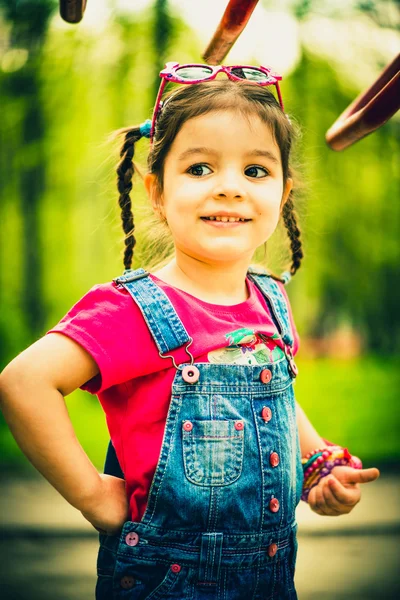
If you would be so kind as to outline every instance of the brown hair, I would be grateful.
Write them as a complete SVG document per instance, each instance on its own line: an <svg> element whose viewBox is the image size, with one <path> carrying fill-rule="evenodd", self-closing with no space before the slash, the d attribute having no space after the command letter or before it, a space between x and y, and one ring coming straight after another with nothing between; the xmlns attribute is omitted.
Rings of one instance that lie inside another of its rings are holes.
<svg viewBox="0 0 400 600"><path fill-rule="evenodd" d="M289 177L296 179L296 174L290 164L290 154L296 131L284 113L272 92L266 88L245 82L236 82L221 79L199 84L182 86L168 94L158 118L153 143L148 156L148 170L156 176L159 195L162 191L165 159L176 136L185 122L192 118L217 110L233 110L238 111L247 118L254 113L270 127L273 136L280 150L284 185ZM133 216L131 205L130 193L132 186L132 178L135 167L133 161L135 142L142 138L139 126L120 130L125 137L120 153L121 159L117 168L118 180L119 202L125 239L124 265L127 270L131 267L135 242ZM292 256L290 272L293 276L300 266L303 255L297 218L294 208L295 184L282 210L282 216L290 241ZM273 274L276 279L281 279Z"/></svg>

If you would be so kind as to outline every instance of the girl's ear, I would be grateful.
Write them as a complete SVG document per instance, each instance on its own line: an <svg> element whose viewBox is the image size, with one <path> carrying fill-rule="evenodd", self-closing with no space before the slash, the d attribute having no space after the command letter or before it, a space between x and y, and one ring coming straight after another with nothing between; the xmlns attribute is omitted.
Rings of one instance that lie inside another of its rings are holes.
<svg viewBox="0 0 400 600"><path fill-rule="evenodd" d="M159 213L164 216L162 205L162 198L160 197L158 183L156 175L152 173L147 173L143 179L146 192L152 205L154 211Z"/></svg>
<svg viewBox="0 0 400 600"><path fill-rule="evenodd" d="M147 173L144 177L143 182L149 199L155 211L157 208L157 192L156 188L157 182L155 174L151 173Z"/></svg>
<svg viewBox="0 0 400 600"><path fill-rule="evenodd" d="M282 211L283 207L287 201L292 190L293 186L293 179L291 178L287 178L281 201L280 207L280 211Z"/></svg>

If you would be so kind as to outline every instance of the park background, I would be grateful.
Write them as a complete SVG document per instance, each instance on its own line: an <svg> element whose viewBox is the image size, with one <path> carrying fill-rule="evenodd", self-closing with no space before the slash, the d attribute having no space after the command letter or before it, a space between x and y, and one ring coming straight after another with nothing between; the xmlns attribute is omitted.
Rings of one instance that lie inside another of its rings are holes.
<svg viewBox="0 0 400 600"><path fill-rule="evenodd" d="M283 75L281 86L286 112L302 131L293 156L304 181L297 206L305 256L302 266L287 288L301 340L297 361L300 373L296 382L296 397L321 435L361 457L365 467L376 466L384 471L397 472L400 461L400 319L399 248L400 226L399 113L375 132L342 152L333 152L325 143L325 132L356 96L368 87L400 50L398 1L261 0L247 26L224 63L267 64ZM90 0L82 23L73 26L61 21L56 0L0 0L0 369L59 321L75 302L95 284L109 281L123 272L123 235L117 204L115 169L119 154L107 136L116 129L150 118L159 81L158 74L166 61L199 62L228 1L140 0ZM79 440L98 469L102 469L108 440L104 416L96 398L78 390L65 399ZM32 468L19 450L0 415L0 467L2 475L32 474ZM289 265L288 243L281 226L267 245L265 265L280 273ZM136 218L137 254L133 267L143 264L150 237ZM138 176L132 194L136 215L148 213L143 186ZM140 141L137 161L145 170L148 140Z"/></svg>
<svg viewBox="0 0 400 600"><path fill-rule="evenodd" d="M325 144L324 133L353 99L373 82L400 49L396 2L314 2L260 2L225 63L271 64L283 77L281 85L286 111L302 130L295 156L304 183L298 206L305 255L302 266L287 288L302 343L298 356L300 374L296 383L297 398L322 436L349 448L371 466L400 462L400 317L399 252L400 225L399 114L371 135L342 152L334 152ZM122 274L123 235L117 204L115 169L118 156L115 146L106 141L111 132L123 126L140 123L150 117L159 80L158 73L166 60L202 62L201 56L226 6L225 0L211 2L91 0L80 25L63 23L53 0L0 1L0 368L53 326L88 289ZM66 399L80 441L98 468L102 467L107 440L105 421L96 398L78 390ZM4 467L25 468L26 464L3 421L0 425L0 460ZM281 227L267 245L267 265L280 272L287 266L290 253ZM136 213L142 213L146 200L141 180L137 176L132 196ZM138 267L148 241L138 216L136 220ZM145 169L148 140L141 141L138 162Z"/></svg>

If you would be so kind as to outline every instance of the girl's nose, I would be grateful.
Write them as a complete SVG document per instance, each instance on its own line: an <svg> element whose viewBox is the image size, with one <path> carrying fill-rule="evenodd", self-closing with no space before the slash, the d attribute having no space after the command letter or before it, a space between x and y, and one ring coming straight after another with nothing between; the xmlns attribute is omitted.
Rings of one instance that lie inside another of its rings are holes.
<svg viewBox="0 0 400 600"><path fill-rule="evenodd" d="M224 198L222 197L231 198L235 198L239 199L245 197L245 192L239 178L235 175L231 174L228 174L221 177L215 186L213 195L217 198Z"/></svg>

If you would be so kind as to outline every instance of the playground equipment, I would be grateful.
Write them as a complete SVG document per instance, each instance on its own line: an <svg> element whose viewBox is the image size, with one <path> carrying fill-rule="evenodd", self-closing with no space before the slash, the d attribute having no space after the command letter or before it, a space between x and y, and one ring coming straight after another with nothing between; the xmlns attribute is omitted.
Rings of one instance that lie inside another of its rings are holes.
<svg viewBox="0 0 400 600"><path fill-rule="evenodd" d="M81 21L87 5L87 0L60 0L60 15L65 21L73 24Z"/></svg>
<svg viewBox="0 0 400 600"><path fill-rule="evenodd" d="M400 53L382 72L374 83L354 100L338 118L327 132L325 138L329 146L334 150L341 151L380 127L395 114L400 107Z"/></svg>
<svg viewBox="0 0 400 600"><path fill-rule="evenodd" d="M325 138L329 147L336 151L340 151L348 147L379 128L391 118L400 107L400 53L382 72L374 83L350 104L327 131ZM221 63L245 27L259 0L229 0L226 9L212 39L203 54L204 62L214 66ZM60 0L60 13L63 19L70 23L77 23L82 20L88 0Z"/></svg>
<svg viewBox="0 0 400 600"><path fill-rule="evenodd" d="M205 62L212 65L216 65L222 62L245 27L259 0L230 0L216 31L211 41L203 55Z"/></svg>

